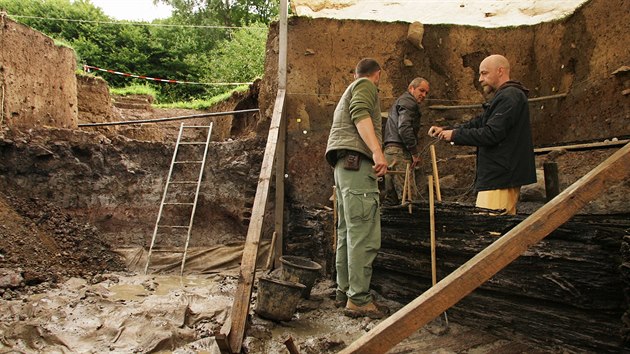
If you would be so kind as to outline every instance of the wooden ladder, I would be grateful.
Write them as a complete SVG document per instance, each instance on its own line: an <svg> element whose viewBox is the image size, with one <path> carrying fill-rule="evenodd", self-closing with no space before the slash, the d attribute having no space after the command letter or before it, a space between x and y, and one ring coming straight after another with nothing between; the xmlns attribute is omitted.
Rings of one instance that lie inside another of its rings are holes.
<svg viewBox="0 0 630 354"><path fill-rule="evenodd" d="M199 192L203 175L212 129L212 123L208 126L198 126L200 125L185 126L183 122L180 127L178 136L174 151L156 221L149 250L145 267L144 273L147 274L158 231L165 228L172 229L185 229L187 232L185 245L181 264L180 275L183 275L193 222L197 204ZM160 223L163 213L165 204L177 207L186 207L191 208L189 221L187 225L165 225ZM167 201L167 199L170 185L196 185L193 201L181 202ZM199 165L197 180L173 180L173 171L175 165ZM177 160L178 152L181 145L198 145L203 146L203 157L199 160ZM184 129L207 129L206 141L182 141Z"/></svg>

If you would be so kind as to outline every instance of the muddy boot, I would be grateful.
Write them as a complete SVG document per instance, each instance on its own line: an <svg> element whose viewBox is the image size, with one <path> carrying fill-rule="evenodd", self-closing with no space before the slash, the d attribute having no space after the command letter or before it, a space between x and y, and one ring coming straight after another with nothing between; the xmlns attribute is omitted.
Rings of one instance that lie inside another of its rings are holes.
<svg viewBox="0 0 630 354"><path fill-rule="evenodd" d="M348 300L345 307L344 311L344 315L354 318L363 317L368 317L372 319L380 319L385 317L389 313L388 309L384 306L379 306L373 301L367 304L362 306L358 306Z"/></svg>

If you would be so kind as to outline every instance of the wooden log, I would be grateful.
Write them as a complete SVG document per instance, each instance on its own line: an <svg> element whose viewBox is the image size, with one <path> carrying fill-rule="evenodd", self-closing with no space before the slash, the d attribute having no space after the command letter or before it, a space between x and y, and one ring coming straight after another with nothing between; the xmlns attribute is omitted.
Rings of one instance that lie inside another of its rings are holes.
<svg viewBox="0 0 630 354"><path fill-rule="evenodd" d="M525 252L530 246L538 242L572 217L579 210L602 192L630 176L630 143L614 154L555 198L448 276L400 310L382 322L341 352L342 353L384 353L405 338L455 304Z"/></svg>
<svg viewBox="0 0 630 354"><path fill-rule="evenodd" d="M255 273L256 262L261 235L263 219L268 195L270 180L272 173L277 140L282 117L285 99L285 90L279 89L277 94L266 146L256 193L253 205L251 219L246 238L239 274L239 278L231 313L231 329L227 336L231 350L235 353L240 353L245 332L247 317L249 309Z"/></svg>

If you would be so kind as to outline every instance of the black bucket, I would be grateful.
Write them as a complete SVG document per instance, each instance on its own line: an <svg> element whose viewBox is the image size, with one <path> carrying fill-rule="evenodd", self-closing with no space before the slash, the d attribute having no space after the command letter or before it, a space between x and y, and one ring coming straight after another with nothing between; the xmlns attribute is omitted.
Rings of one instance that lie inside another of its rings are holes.
<svg viewBox="0 0 630 354"><path fill-rule="evenodd" d="M266 277L260 277L258 285L258 291L256 307L254 311L261 317L272 320L281 321L290 321L296 309L302 291L305 287L303 284Z"/></svg>
<svg viewBox="0 0 630 354"><path fill-rule="evenodd" d="M312 288L318 276L321 269L321 265L306 258L294 256L281 256L280 260L282 264L282 268L281 279L283 280L300 283L306 285L302 293L302 297L308 299Z"/></svg>

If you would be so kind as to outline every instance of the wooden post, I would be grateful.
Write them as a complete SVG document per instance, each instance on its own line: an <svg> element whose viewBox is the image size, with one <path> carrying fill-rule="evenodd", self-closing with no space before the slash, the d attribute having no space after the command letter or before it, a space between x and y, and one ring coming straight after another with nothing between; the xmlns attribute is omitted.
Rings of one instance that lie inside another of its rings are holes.
<svg viewBox="0 0 630 354"><path fill-rule="evenodd" d="M410 170L409 167L411 165L407 164L406 166L404 182L401 200L401 205L403 205L406 203L407 199L407 195L408 187Z"/></svg>
<svg viewBox="0 0 630 354"><path fill-rule="evenodd" d="M448 276L414 300L385 320L340 352L345 354L352 353L384 353L459 301L517 258L531 246L541 240L568 220L590 201L598 197L603 192L630 177L630 145L629 143L541 208Z"/></svg>
<svg viewBox="0 0 630 354"><path fill-rule="evenodd" d="M286 90L287 76L287 66L288 32L288 0L280 0L279 9L279 33L278 48L279 52L278 65L278 89Z"/></svg>
<svg viewBox="0 0 630 354"><path fill-rule="evenodd" d="M555 197L560 193L559 179L558 172L558 166L556 162L544 162L543 165L545 185L546 197L547 202L551 200Z"/></svg>
<svg viewBox="0 0 630 354"><path fill-rule="evenodd" d="M253 205L251 218L246 238L239 274L239 278L232 308L230 332L227 336L232 353L240 353L245 331L256 267L256 262L260 240L264 215L273 165L279 129L283 113L285 97L285 90L279 89L277 94L271 123L264 155L256 193Z"/></svg>
<svg viewBox="0 0 630 354"><path fill-rule="evenodd" d="M441 195L441 191L439 181L439 176L437 166L437 161L436 156L435 145L431 143L430 147L430 151L432 162L433 178L435 183L435 187L437 199L438 203L442 201Z"/></svg>
<svg viewBox="0 0 630 354"><path fill-rule="evenodd" d="M285 194L285 176L286 142L286 129L287 123L285 118L281 117L281 121L278 133L278 141L276 154L275 171L276 181L275 188L275 209L274 213L275 217L275 224L274 228L277 235L273 248L275 249L274 262L274 267L277 268L281 267L280 258L283 254L283 242Z"/></svg>
<svg viewBox="0 0 630 354"><path fill-rule="evenodd" d="M433 176L429 175L428 177L429 199L430 228L430 236L431 258L431 265L432 281L432 285L435 286L437 278L436 269L436 252L435 229L434 194L434 187Z"/></svg>

